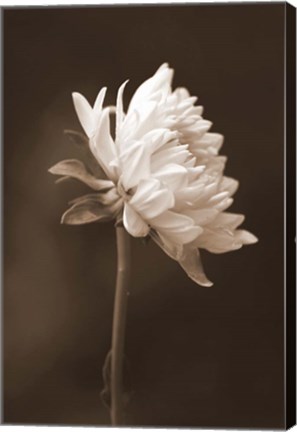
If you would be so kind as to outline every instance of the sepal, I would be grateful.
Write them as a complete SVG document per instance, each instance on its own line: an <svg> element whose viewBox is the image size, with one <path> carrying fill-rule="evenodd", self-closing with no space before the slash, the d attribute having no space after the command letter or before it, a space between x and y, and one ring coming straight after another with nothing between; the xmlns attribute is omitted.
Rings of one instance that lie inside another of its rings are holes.
<svg viewBox="0 0 297 432"><path fill-rule="evenodd" d="M75 144L78 149L80 153L79 157L83 162L89 172L93 174L97 178L106 179L107 177L105 173L90 150L88 137L82 133L74 130L64 130L64 134L68 137L71 143Z"/></svg>
<svg viewBox="0 0 297 432"><path fill-rule="evenodd" d="M107 195L112 191L109 191L104 198L103 194L91 194L83 196L73 201L75 203L62 215L61 223L65 224L74 225L78 225L85 224L93 222L104 222L112 220L116 218L120 211L122 207L122 200L118 199L110 201Z"/></svg>
<svg viewBox="0 0 297 432"><path fill-rule="evenodd" d="M49 169L49 172L54 175L58 175L74 178L81 181L91 188L98 191L107 190L115 186L112 181L104 179L98 179L88 172L84 164L80 161L76 159L70 159L64 160L59 162L55 165Z"/></svg>

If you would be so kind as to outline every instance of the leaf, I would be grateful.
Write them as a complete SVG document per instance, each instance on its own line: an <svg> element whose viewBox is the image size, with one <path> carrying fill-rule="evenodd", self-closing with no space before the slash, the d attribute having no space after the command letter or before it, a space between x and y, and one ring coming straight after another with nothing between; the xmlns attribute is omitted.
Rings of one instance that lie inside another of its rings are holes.
<svg viewBox="0 0 297 432"><path fill-rule="evenodd" d="M81 181L87 185L91 188L98 191L102 190L106 190L114 187L114 183L112 181L103 179L97 179L91 174L87 171L85 165L80 161L76 159L70 159L61 161L49 169L49 172L54 175L58 175L70 177L74 178Z"/></svg>
<svg viewBox="0 0 297 432"><path fill-rule="evenodd" d="M115 219L122 207L122 202L120 199L111 205L104 205L97 200L93 197L86 198L84 197L78 201L69 209L62 215L61 223L72 225L77 225L91 223L91 222L108 221Z"/></svg>
<svg viewBox="0 0 297 432"><path fill-rule="evenodd" d="M104 383L104 387L100 394L103 403L109 410L111 406L111 384L110 380L111 360L111 351L109 351L105 359L105 360L102 371L103 381Z"/></svg>
<svg viewBox="0 0 297 432"><path fill-rule="evenodd" d="M109 410L111 407L111 356L112 354L111 349L106 356L102 371L104 387L100 394L103 403ZM129 365L128 360L126 356L124 356L123 369L123 404L125 408L130 401L134 393L131 388L132 388L131 381L131 374Z"/></svg>
<svg viewBox="0 0 297 432"><path fill-rule="evenodd" d="M88 171L92 174L97 178L106 179L107 177L105 173L92 153L89 147L89 140L87 136L80 132L72 130L64 130L64 134L70 139L70 141L78 147L80 153L80 157L84 163Z"/></svg>

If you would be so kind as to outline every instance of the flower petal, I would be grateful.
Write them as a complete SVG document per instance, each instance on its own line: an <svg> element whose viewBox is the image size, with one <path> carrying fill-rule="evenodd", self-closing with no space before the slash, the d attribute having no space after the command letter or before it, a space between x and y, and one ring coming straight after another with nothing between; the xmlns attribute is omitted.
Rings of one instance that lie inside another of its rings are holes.
<svg viewBox="0 0 297 432"><path fill-rule="evenodd" d="M213 195L208 201L207 205L212 206L214 206L221 203L223 201L228 197L229 197L229 193L227 191L223 191Z"/></svg>
<svg viewBox="0 0 297 432"><path fill-rule="evenodd" d="M184 269L188 276L190 278L196 283L202 286L210 287L214 284L207 278L204 272L199 251L197 248L192 248L191 246L187 246L184 248L184 252L179 262L179 263L183 269Z"/></svg>
<svg viewBox="0 0 297 432"><path fill-rule="evenodd" d="M194 127L192 128L195 128L195 133L201 137L211 128L212 124L212 122L203 118L201 119L200 119L196 122Z"/></svg>
<svg viewBox="0 0 297 432"><path fill-rule="evenodd" d="M195 241L195 245L200 248L204 248L213 253L223 253L239 249L245 244L253 244L258 241L257 237L245 230L239 230L233 231L225 227L221 228L206 228L203 234Z"/></svg>
<svg viewBox="0 0 297 432"><path fill-rule="evenodd" d="M179 144L177 140L177 133L165 128L156 128L147 133L143 136L143 140L147 149L151 155L162 148L163 150L169 146L171 148Z"/></svg>
<svg viewBox="0 0 297 432"><path fill-rule="evenodd" d="M199 176L203 173L205 169L205 165L195 165L197 166L188 168L189 178L191 182L192 182L198 179Z"/></svg>
<svg viewBox="0 0 297 432"><path fill-rule="evenodd" d="M190 94L187 88L183 87L178 87L174 90L173 94L177 97L179 101L188 100L189 97L190 99ZM194 99L194 101L191 101L190 104L191 105L196 102L197 98L198 97L193 97Z"/></svg>
<svg viewBox="0 0 297 432"><path fill-rule="evenodd" d="M203 193L205 188L205 184L203 183L195 183L197 184L193 184L190 186L186 187L179 190L175 193L175 197L180 203L184 203L188 202L192 204L192 205L199 201L200 198Z"/></svg>
<svg viewBox="0 0 297 432"><path fill-rule="evenodd" d="M197 225L202 226L206 225L210 223L217 217L218 213L219 212L215 209L211 209L205 208L207 209L188 209L184 211L185 214L193 219Z"/></svg>
<svg viewBox="0 0 297 432"><path fill-rule="evenodd" d="M77 92L73 92L72 95L75 108L78 117L82 126L88 137L91 137L94 131L93 109L92 108L87 100L84 96Z"/></svg>
<svg viewBox="0 0 297 432"><path fill-rule="evenodd" d="M151 230L150 233L151 238L155 241L158 246L170 257L178 262L190 278L196 283L203 286L211 286L214 284L208 280L204 272L200 256L199 250L189 245L184 246L180 244L171 243L165 238L153 230Z"/></svg>
<svg viewBox="0 0 297 432"><path fill-rule="evenodd" d="M148 225L146 223L134 209L127 203L125 203L123 217L123 223L126 229L132 236L137 237L144 237L148 235L150 229Z"/></svg>
<svg viewBox="0 0 297 432"><path fill-rule="evenodd" d="M137 185L140 181L142 179L149 177L150 173L150 156L143 142L141 141L137 141L127 150L121 155L120 159L122 171L122 182L125 189L127 191Z"/></svg>
<svg viewBox="0 0 297 432"><path fill-rule="evenodd" d="M219 213L215 220L211 223L212 227L219 228L227 228L231 230L233 230L243 223L245 216L241 214L235 214L224 212L223 213Z"/></svg>
<svg viewBox="0 0 297 432"><path fill-rule="evenodd" d="M152 158L152 171L157 171L165 165L171 163L182 165L186 160L186 159L191 157L191 154L188 150L188 145L178 145L180 146L175 146L168 148L163 149L155 153Z"/></svg>
<svg viewBox="0 0 297 432"><path fill-rule="evenodd" d="M162 188L160 183L157 179L149 178L151 179L142 180L140 181L135 193L131 199L130 203L135 209L138 212L146 219L150 219L155 217L174 206L174 196L171 190Z"/></svg>
<svg viewBox="0 0 297 432"><path fill-rule="evenodd" d="M116 177L116 169L109 164L116 158L116 154L115 145L113 140L110 135L110 131L109 108L104 109L100 118L99 124L94 136L90 141L90 148L95 157L109 178L115 181Z"/></svg>
<svg viewBox="0 0 297 432"><path fill-rule="evenodd" d="M128 113L139 106L143 105L143 101L146 101L159 92L163 95L169 92L171 83L173 76L173 70L168 68L167 64L162 65L153 76L142 83L138 88L134 94L131 100L128 111Z"/></svg>
<svg viewBox="0 0 297 432"><path fill-rule="evenodd" d="M194 221L189 217L185 215L177 213L168 209L167 211L151 220L150 221L151 226L163 236L167 238L171 241L176 243L185 244L189 243L196 239L203 231L203 228L194 225Z"/></svg>
<svg viewBox="0 0 297 432"><path fill-rule="evenodd" d="M199 146L202 148L213 148L218 152L223 144L224 138L224 136L220 134L208 132L203 135L199 140Z"/></svg>
<svg viewBox="0 0 297 432"><path fill-rule="evenodd" d="M233 201L233 199L228 197L222 200L218 203L214 205L214 209L215 208L219 211L223 211L225 210L232 205Z"/></svg>
<svg viewBox="0 0 297 432"><path fill-rule="evenodd" d="M95 101L93 109L97 114L100 114L102 109L103 102L106 94L107 88L105 87L103 87L99 92Z"/></svg>
<svg viewBox="0 0 297 432"><path fill-rule="evenodd" d="M134 127L132 135L134 139L142 139L145 134L151 131L154 127L157 121L157 103L153 101L148 101L140 108L134 110L137 114L137 118L138 120ZM126 116L131 116L130 111Z"/></svg>
<svg viewBox="0 0 297 432"><path fill-rule="evenodd" d="M149 233L150 236L161 249L171 258L178 261L181 257L183 253L183 248L184 248L183 244L178 244L170 242L166 237L164 237L155 231L155 230L151 229Z"/></svg>
<svg viewBox="0 0 297 432"><path fill-rule="evenodd" d="M239 186L239 182L233 178L227 177L224 176L220 184L220 191L228 191L230 197L231 196L237 191L237 190Z"/></svg>
<svg viewBox="0 0 297 432"><path fill-rule="evenodd" d="M117 129L116 139L117 145L121 152L122 152L128 149L131 144L131 142L135 141L135 132L137 129L139 121L139 113L135 110L130 113L127 113L124 118L122 124L121 129L120 127L118 131Z"/></svg>
<svg viewBox="0 0 297 432"><path fill-rule="evenodd" d="M243 245L254 244L258 242L258 238L256 236L249 232L245 230L236 230L235 232L235 236L236 242L238 242L242 244Z"/></svg>
<svg viewBox="0 0 297 432"><path fill-rule="evenodd" d="M126 84L127 86L128 80L126 80L120 87L117 94L116 111L116 136L118 136L120 129L121 126L124 119L123 99L123 94Z"/></svg>
<svg viewBox="0 0 297 432"><path fill-rule="evenodd" d="M242 248L242 244L237 240L233 231L226 229L213 229L205 228L203 233L199 236L195 242L195 245L200 248L204 248L210 252L218 254L227 252L238 249Z"/></svg>
<svg viewBox="0 0 297 432"><path fill-rule="evenodd" d="M174 191L178 189L186 186L188 181L188 172L186 168L181 165L175 164L167 164L160 168L154 172L154 177L158 179L169 188Z"/></svg>

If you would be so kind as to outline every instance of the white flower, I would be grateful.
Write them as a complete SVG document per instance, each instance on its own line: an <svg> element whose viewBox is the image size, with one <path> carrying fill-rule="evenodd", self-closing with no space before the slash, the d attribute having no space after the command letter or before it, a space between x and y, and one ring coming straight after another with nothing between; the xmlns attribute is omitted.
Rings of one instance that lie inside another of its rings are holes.
<svg viewBox="0 0 297 432"><path fill-rule="evenodd" d="M232 214L225 211L233 202L233 196L238 186L238 181L223 175L226 157L217 155L224 139L222 135L209 132L212 123L202 118L202 107L195 105L197 98L191 97L185 88L172 89L173 70L164 63L157 72L137 89L132 98L126 113L123 108L123 94L126 82L119 88L115 110L116 118L115 138L113 139L110 130L110 121L111 109L102 107L106 88L100 90L93 109L83 96L77 93L73 93L74 104L80 121L88 137L90 150L104 171L106 179L96 178L81 162L73 160L61 162L51 169L51 173L78 178L98 192L78 199L62 218L65 223L82 223L118 217L122 214L124 227L133 237L144 237L150 235L170 257L178 261L192 279L202 285L212 285L204 274L198 250L202 248L214 253L220 253L238 249L245 244L256 243L256 237L247 231L236 229L245 220L243 215Z"/></svg>

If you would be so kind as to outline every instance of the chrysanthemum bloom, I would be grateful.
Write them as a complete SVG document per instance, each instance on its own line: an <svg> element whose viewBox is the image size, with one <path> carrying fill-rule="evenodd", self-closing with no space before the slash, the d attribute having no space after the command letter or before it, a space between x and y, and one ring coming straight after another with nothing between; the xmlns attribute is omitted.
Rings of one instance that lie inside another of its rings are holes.
<svg viewBox="0 0 297 432"><path fill-rule="evenodd" d="M89 149L104 172L104 179L92 168L77 160L65 160L52 167L50 173L79 179L97 192L78 198L62 217L62 223L79 224L112 219L122 219L125 228L134 237L151 237L171 257L179 262L190 278L200 285L212 285L204 274L200 259L199 248L215 253L228 252L256 242L257 238L246 230L237 229L244 219L243 215L226 212L233 201L232 197L238 186L238 181L223 175L226 158L218 154L223 142L223 136L209 131L212 123L202 118L202 107L195 105L197 98L191 97L185 88L172 89L173 70L164 63L154 75L142 84L133 95L126 113L123 108L123 94L126 82L119 88L115 107L116 125L113 140L110 128L110 115L115 110L110 107L103 108L106 87L100 91L92 108L80 93L73 93L73 100L79 120L88 138Z"/></svg>

